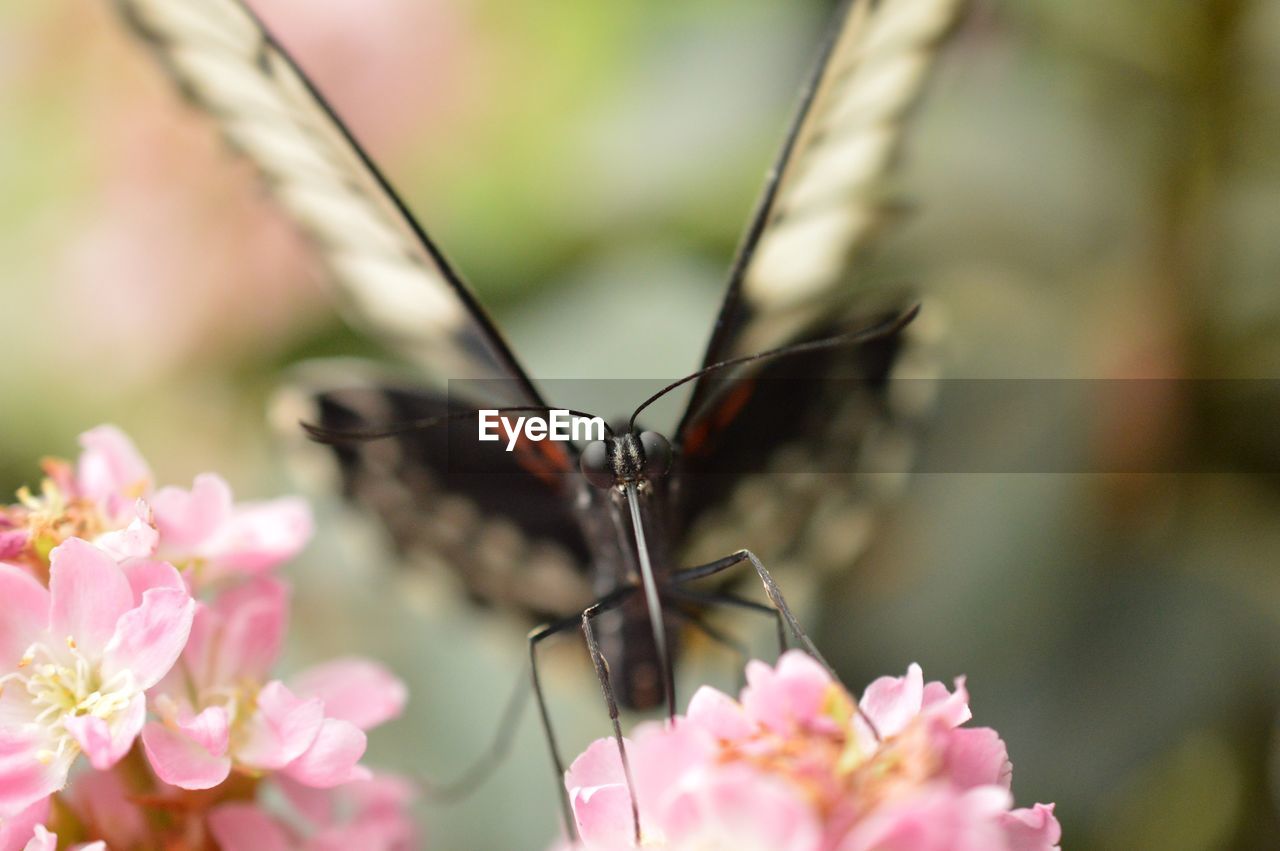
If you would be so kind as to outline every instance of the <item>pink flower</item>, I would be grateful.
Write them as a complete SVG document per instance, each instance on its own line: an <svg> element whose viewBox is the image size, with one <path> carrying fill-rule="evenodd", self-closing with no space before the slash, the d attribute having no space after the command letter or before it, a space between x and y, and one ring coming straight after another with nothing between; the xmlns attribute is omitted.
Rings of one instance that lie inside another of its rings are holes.
<svg viewBox="0 0 1280 851"><path fill-rule="evenodd" d="M311 513L305 501L295 498L285 498L264 502L233 504L231 489L222 478L214 474L198 475L190 491L174 487L163 488L150 497L159 534L158 555L190 571L197 584L203 586L231 574L255 574L265 572L294 557L308 541L312 532Z"/></svg>
<svg viewBox="0 0 1280 851"><path fill-rule="evenodd" d="M48 460L39 497L23 490L16 506L0 507L0 670L0 851L56 851L60 845L83 851L209 845L214 822L243 848L294 847L325 851L356 847L400 851L413 845L406 784L373 776L359 763L366 746L365 730L400 714L406 699L404 684L374 662L342 658L318 665L286 683L270 675L285 638L289 587L263 573L297 551L310 534L310 514L300 501L235 506L225 481L214 475L199 475L191 489L155 488L149 467L126 436L106 425L82 435L84 451L76 465ZM236 825L265 785L289 801L295 811L286 826L267 819L256 839L236 838ZM83 751L94 770L75 772L72 765Z"/></svg>
<svg viewBox="0 0 1280 851"><path fill-rule="evenodd" d="M305 502L291 498L259 503L233 504L231 489L222 478L214 474L198 475L190 491L170 486L153 492L151 472L130 440L114 426L100 426L80 436L85 450L77 465L76 481L79 494L99 504L110 522L119 527L124 502L144 497L150 505L158 535L155 554L183 569L191 568L203 583L227 573L256 573L271 569L296 555L312 534L311 515Z"/></svg>
<svg viewBox="0 0 1280 851"><path fill-rule="evenodd" d="M357 848L363 851L406 851L417 846L417 831L408 811L414 796L413 786L405 780L391 776L375 776L332 790L317 790L284 781L279 786L294 813L287 821L278 818L255 803L231 803L216 808L208 818L209 829L223 851L344 851Z"/></svg>
<svg viewBox="0 0 1280 851"><path fill-rule="evenodd" d="M25 572L0 563L0 598L7 603L0 611L0 769L0 818L12 816L63 787L72 762L82 750L96 769L109 769L129 750L142 727L146 709L145 692L170 670L188 639L195 605L172 567L142 561L124 570L106 552L74 537L59 545L51 554L50 583L47 589Z"/></svg>
<svg viewBox="0 0 1280 851"><path fill-rule="evenodd" d="M775 668L756 661L747 665L747 684L738 701L705 686L692 697L687 714L670 726L652 723L639 726L628 745L644 845L676 848L748 848L833 851L1042 851L1057 847L1061 831L1050 806L1011 810L1010 771L1004 744L992 729L962 727L971 717L962 679L953 692L938 682L925 683L920 668L913 664L903 678L881 678L870 685L859 704L813 660L796 650L783 655ZM583 849L632 847L634 832L629 793L613 739L594 742L572 765L565 778Z"/></svg>
<svg viewBox="0 0 1280 851"><path fill-rule="evenodd" d="M114 426L102 425L80 435L83 451L74 468L61 462L48 462L40 497L20 491L20 505L0 511L0 557L38 566L45 554L68 537L87 538L117 559L154 557L168 561L183 571L194 586L203 587L232 575L262 573L297 555L312 533L311 513L303 500L288 498L265 502L234 504L228 484L214 473L197 476L190 491L170 486L155 491L153 473L130 439Z"/></svg>
<svg viewBox="0 0 1280 851"><path fill-rule="evenodd" d="M80 441L83 451L75 467L74 494L99 506L108 523L119 525L136 501L150 492L154 485L151 470L133 443L123 432L111 425L102 425L80 435Z"/></svg>
<svg viewBox="0 0 1280 851"><path fill-rule="evenodd" d="M249 773L279 772L307 786L330 787L367 777L367 770L357 764L365 749L365 730L400 714L407 694L402 683L376 664L360 660L338 660L302 673L290 686L268 676L280 653L287 617L288 589L282 582L263 577L227 591L197 613L190 640L179 664L154 691L153 702L163 721L147 724L143 732L144 749L156 774L167 783L186 789L210 788L223 782L235 766Z"/></svg>

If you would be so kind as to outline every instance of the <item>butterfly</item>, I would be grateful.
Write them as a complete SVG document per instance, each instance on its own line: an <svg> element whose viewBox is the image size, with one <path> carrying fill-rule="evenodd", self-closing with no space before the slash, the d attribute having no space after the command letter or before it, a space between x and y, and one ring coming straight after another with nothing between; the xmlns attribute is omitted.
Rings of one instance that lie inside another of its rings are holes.
<svg viewBox="0 0 1280 851"><path fill-rule="evenodd" d="M897 398L890 378L923 370L920 341L931 329L903 304L876 303L860 290L856 271L894 207L882 187L900 147L904 119L921 91L938 44L957 15L960 0L853 1L839 12L732 265L701 368L654 397L691 384L683 414L668 435L638 425L648 399L603 438L585 444L520 439L511 448L477 440L476 410L535 413L551 409L491 319L373 161L280 44L240 0L116 0L126 21L147 43L190 101L214 117L231 145L257 164L276 198L311 238L330 271L346 315L417 366L409 377L367 364L303 365L288 400L331 451L342 493L377 516L406 557L448 566L474 599L527 612L550 622L530 634L531 670L558 777L563 774L538 680L537 649L544 638L573 628L584 632L622 747L617 708L676 707L672 671L684 624L704 628L697 613L717 603L768 612L815 654L764 562L846 565L857 556L880 480L864 471L885 468L918 411ZM770 599L769 607L697 585L739 567L754 568Z"/></svg>

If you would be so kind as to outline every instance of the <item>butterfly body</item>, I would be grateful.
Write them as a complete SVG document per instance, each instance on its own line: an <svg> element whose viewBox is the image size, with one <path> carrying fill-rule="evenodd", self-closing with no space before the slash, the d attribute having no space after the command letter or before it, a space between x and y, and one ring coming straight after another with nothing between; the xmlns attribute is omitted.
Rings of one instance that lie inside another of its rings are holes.
<svg viewBox="0 0 1280 851"><path fill-rule="evenodd" d="M622 600L617 609L600 615L597 633L603 655L609 662L619 703L626 708L641 710L659 706L663 697L662 658L655 640L642 590L643 570L624 491L616 486L602 491L591 487L593 507L579 514L591 545L592 571L597 598L604 598L622 589L635 589ZM676 567L668 519L670 514L669 494L664 481L638 480L637 497L657 587L664 591ZM672 657L678 654L680 635L672 624L664 624L666 646Z"/></svg>

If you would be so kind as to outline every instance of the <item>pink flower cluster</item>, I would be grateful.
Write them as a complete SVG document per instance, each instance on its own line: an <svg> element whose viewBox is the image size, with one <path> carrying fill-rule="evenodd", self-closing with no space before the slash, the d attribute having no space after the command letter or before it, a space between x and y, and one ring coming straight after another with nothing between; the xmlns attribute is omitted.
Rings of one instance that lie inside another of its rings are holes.
<svg viewBox="0 0 1280 851"><path fill-rule="evenodd" d="M1010 767L1005 746L994 730L961 726L971 718L963 679L952 692L939 682L924 683L920 667L912 665L904 678L883 677L870 685L859 704L808 655L791 650L773 667L757 661L747 665L747 684L738 701L708 686L699 690L674 724L650 723L639 726L627 745L644 847L835 851L1046 851L1057 848L1061 831L1050 804L1011 810ZM628 787L614 739L599 739L574 761L565 778L583 850L633 848L634 826Z"/></svg>
<svg viewBox="0 0 1280 851"><path fill-rule="evenodd" d="M235 504L227 483L214 474L199 475L190 489L156 488L149 468L127 436L107 425L81 435L83 451L76 464L47 460L41 492L19 491L19 502L0 511L0 851L52 851L55 847L202 849L216 846L228 851L303 848L410 848L414 832L405 812L412 794L402 780L375 776L362 765L367 730L399 714L407 697L403 684L378 664L358 659L335 659L284 681L271 676L286 634L290 587L272 572L304 547L311 534L311 512L299 499ZM266 786L293 811L279 817L258 804Z"/></svg>

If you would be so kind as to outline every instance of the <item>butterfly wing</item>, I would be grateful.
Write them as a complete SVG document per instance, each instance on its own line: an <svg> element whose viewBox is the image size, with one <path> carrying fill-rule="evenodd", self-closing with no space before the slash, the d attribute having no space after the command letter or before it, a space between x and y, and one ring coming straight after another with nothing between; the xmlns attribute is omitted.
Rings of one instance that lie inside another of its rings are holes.
<svg viewBox="0 0 1280 851"><path fill-rule="evenodd" d="M438 379L496 379L498 401L508 404L540 405L538 394L499 333L465 285L349 131L286 52L240 0L116 0L126 22L148 44L191 102L215 118L228 141L257 165L274 195L315 242L337 285L341 301L354 322L407 355Z"/></svg>
<svg viewBox="0 0 1280 851"><path fill-rule="evenodd" d="M327 470L328 484L374 516L409 563L450 567L472 597L538 614L577 610L591 597L585 579L586 549L569 507L569 471L577 468L570 444L523 443L510 454L499 444L477 442L474 419L376 441L303 446L299 421L334 430L384 427L463 410L457 398L465 393L491 405L542 405L539 395L488 317L381 173L288 54L239 0L116 0L128 24L148 44L191 102L214 117L229 142L258 166L274 196L311 237L329 268L350 319L402 352L435 379L476 379L451 396L365 363L309 363L295 371L295 380L280 392L273 407L282 435L307 458L304 466Z"/></svg>
<svg viewBox="0 0 1280 851"><path fill-rule="evenodd" d="M838 571L851 565L869 543L875 511L900 490L908 471L915 437L931 404L939 325L926 307L918 319L902 331L849 348L822 349L770 362L749 376L717 379L709 389L710 404L685 435L674 480L683 534L685 564L705 563L741 548L750 549L767 562L793 562L820 572Z"/></svg>
<svg viewBox="0 0 1280 851"><path fill-rule="evenodd" d="M883 185L899 149L905 116L921 91L937 44L957 16L961 0L886 0L849 3L837 19L731 269L726 293L703 364L869 328L890 316L854 283L859 263L891 211ZM873 495L905 469L906 434L916 422L920 406L909 391L899 392L889 378L932 374L932 343L939 326L928 307L914 323L885 338L850 347L826 349L698 379L677 432L679 493L694 562L750 545L763 556L807 546L809 564L848 564L861 548ZM889 475L849 476L874 471Z"/></svg>
<svg viewBox="0 0 1280 851"><path fill-rule="evenodd" d="M891 207L883 184L900 146L904 118L920 93L938 43L957 16L962 0L860 0L846 4L834 25L732 266L724 300L704 357L704 365L820 336L822 332L847 333L869 324L870 313L851 282L862 256L890 215ZM701 380L695 386L678 435L691 428L716 380ZM842 324L829 322L834 312Z"/></svg>
<svg viewBox="0 0 1280 851"><path fill-rule="evenodd" d="M592 598L587 576L587 545L569 505L577 487L582 485L570 444L520 440L511 453L505 443L477 441L477 422L471 407L398 376L385 366L357 360L308 361L297 366L271 405L272 418L294 455L294 469L309 472L318 490L336 493L365 511L385 530L403 565L424 568L422 575L438 577L452 571L468 595L477 601L518 610L539 618L581 610ZM302 438L299 421L337 435L448 416L456 418L429 429L411 431L375 441L340 440L330 447Z"/></svg>

